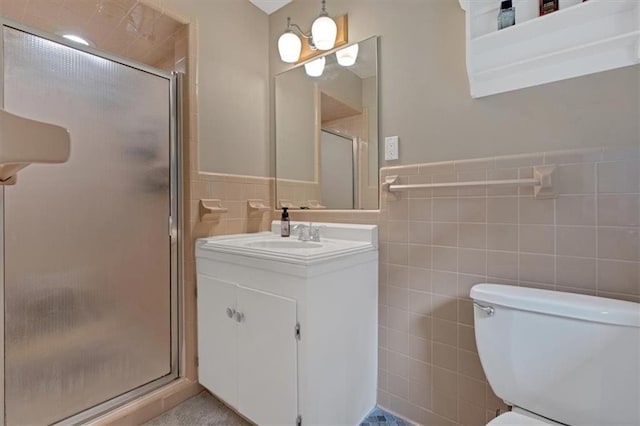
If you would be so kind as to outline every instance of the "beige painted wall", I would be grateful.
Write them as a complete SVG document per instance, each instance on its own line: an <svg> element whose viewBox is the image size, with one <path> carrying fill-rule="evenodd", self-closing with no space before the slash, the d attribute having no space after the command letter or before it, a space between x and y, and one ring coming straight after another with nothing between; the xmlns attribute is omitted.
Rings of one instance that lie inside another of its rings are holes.
<svg viewBox="0 0 640 426"><path fill-rule="evenodd" d="M640 67L632 67L475 100L470 98L465 63L465 15L455 0L330 0L327 5L329 14L333 16L349 13L349 39L353 42L375 35L381 35L381 109L381 136L400 135L400 160L386 164L394 165L531 152L567 148L638 144ZM270 70L273 76L287 68L278 58L277 39L284 29L287 16L307 30L319 11L319 0L296 0L270 16Z"/></svg>
<svg viewBox="0 0 640 426"><path fill-rule="evenodd" d="M362 79L348 69L334 64L328 73L331 77L326 79L322 78L318 79L318 84L322 91L337 100L355 109L359 109L362 107L363 97L362 90L363 84Z"/></svg>
<svg viewBox="0 0 640 426"><path fill-rule="evenodd" d="M275 125L279 135L279 144L276 152L277 176L282 179L290 179L311 182L316 182L316 161L315 156L317 135L316 130L316 94L317 90L315 80L307 76L303 68L298 68L277 77L275 84L275 109L280 112L276 115Z"/></svg>
<svg viewBox="0 0 640 426"><path fill-rule="evenodd" d="M377 187L378 183L378 132L378 107L377 86L378 82L376 77L370 77L363 80L363 106L367 107L369 116L368 123L368 176L367 185Z"/></svg>
<svg viewBox="0 0 640 426"><path fill-rule="evenodd" d="M257 176L269 176L270 152L268 147L269 133L269 21L266 14L245 0L165 0L168 4L184 15L194 18L198 24L198 59L197 82L199 101L198 109L199 119L199 171Z"/></svg>
<svg viewBox="0 0 640 426"><path fill-rule="evenodd" d="M278 134L278 145L275 151L277 168L276 177L311 182L316 182L316 161L317 117L319 101L316 97L322 92L359 111L363 105L363 89L364 81L352 72L340 66L333 64L328 78L311 78L306 73L304 67L298 67L275 77L274 83L275 93L273 105L275 109L275 128Z"/></svg>

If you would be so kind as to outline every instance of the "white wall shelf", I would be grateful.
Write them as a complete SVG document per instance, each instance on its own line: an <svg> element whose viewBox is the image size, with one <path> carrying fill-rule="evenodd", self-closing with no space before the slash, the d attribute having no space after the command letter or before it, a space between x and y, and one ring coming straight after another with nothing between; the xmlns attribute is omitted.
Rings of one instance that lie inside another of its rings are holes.
<svg viewBox="0 0 640 426"><path fill-rule="evenodd" d="M640 2L636 0L589 0L583 3L572 0L560 1L561 10L545 16L537 16L538 0L513 0L516 11L516 26L497 31L497 18L500 0L472 0L467 4L466 13L467 45L467 67L472 98L481 97L632 65L640 63Z"/></svg>

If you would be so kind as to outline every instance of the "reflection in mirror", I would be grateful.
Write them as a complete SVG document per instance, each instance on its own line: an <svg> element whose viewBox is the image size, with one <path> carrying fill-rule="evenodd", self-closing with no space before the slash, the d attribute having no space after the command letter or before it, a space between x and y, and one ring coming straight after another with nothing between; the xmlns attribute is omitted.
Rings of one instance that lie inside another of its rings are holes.
<svg viewBox="0 0 640 426"><path fill-rule="evenodd" d="M305 66L299 66L278 75L275 80L276 158L276 194L279 207L318 209L378 209L378 54L377 37L373 37L310 62Z"/></svg>

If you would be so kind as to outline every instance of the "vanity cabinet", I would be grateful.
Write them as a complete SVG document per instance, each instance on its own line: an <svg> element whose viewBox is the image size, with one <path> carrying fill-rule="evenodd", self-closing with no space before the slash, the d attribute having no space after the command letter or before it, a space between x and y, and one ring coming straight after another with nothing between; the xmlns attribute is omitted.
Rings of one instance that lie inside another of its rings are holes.
<svg viewBox="0 0 640 426"><path fill-rule="evenodd" d="M214 362L201 362L200 381L205 386L215 390L216 394L258 424L288 424L297 417L297 377L296 304L294 300L244 287L200 274L199 279L199 299L207 303L198 310L198 324L203 327L203 338L199 353L200 360L218 360Z"/></svg>
<svg viewBox="0 0 640 426"><path fill-rule="evenodd" d="M370 225L349 225L323 224L323 237L320 243L298 244L294 238L285 240L273 233L249 234L200 239L196 244L199 381L204 387L246 418L260 425L358 425L375 405L377 384L377 354L378 270L377 227Z"/></svg>

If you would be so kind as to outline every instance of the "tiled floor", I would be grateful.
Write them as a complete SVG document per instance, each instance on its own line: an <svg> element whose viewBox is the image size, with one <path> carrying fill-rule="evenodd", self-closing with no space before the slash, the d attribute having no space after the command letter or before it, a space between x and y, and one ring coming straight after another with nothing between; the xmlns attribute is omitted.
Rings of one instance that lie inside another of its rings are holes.
<svg viewBox="0 0 640 426"><path fill-rule="evenodd" d="M400 419L381 409L376 407L367 417L361 424L360 426L409 426L404 420Z"/></svg>
<svg viewBox="0 0 640 426"><path fill-rule="evenodd" d="M178 405L178 406L145 424L145 426L249 426L250 424L236 414L207 392L203 392L198 395Z"/></svg>
<svg viewBox="0 0 640 426"><path fill-rule="evenodd" d="M145 424L145 426L249 426L250 424L236 414L207 392L202 393L184 402L173 409L167 412ZM376 407L361 424L361 426L408 426L407 423Z"/></svg>

